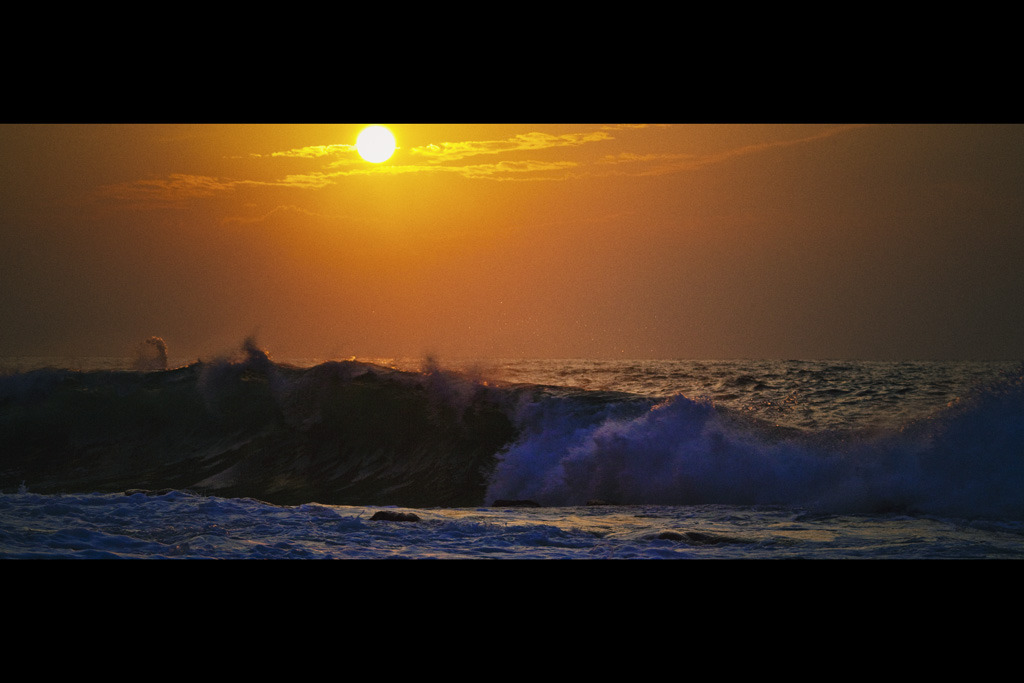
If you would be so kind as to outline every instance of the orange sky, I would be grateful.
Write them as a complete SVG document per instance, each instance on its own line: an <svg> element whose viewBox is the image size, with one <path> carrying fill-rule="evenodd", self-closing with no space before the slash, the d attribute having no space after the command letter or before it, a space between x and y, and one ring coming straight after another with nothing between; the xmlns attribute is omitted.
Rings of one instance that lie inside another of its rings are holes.
<svg viewBox="0 0 1024 683"><path fill-rule="evenodd" d="M145 337L161 336L174 356L207 357L233 350L250 334L276 357L372 357L817 358L1020 358L1024 339L1024 210L1024 127L985 125L806 125L388 124L400 147L386 163L369 164L353 148L363 124L283 125L0 125L0 320L0 355L128 355Z"/></svg>

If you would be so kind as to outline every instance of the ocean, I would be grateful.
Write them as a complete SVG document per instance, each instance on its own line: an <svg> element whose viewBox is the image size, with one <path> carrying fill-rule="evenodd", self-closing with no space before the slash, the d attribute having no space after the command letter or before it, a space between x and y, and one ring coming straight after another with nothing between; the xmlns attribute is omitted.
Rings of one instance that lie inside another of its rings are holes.
<svg viewBox="0 0 1024 683"><path fill-rule="evenodd" d="M991 559L1024 558L1024 365L1018 362L895 362L839 360L582 360L278 359L249 343L237 356L210 360L90 358L64 359L0 358L0 559L132 558L137 559Z"/></svg>

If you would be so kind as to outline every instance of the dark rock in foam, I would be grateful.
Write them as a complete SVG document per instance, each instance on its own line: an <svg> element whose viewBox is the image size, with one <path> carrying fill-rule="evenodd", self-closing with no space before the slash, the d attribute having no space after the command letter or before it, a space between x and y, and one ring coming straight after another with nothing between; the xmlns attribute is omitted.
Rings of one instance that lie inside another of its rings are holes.
<svg viewBox="0 0 1024 683"><path fill-rule="evenodd" d="M385 521L408 522L418 522L422 519L417 515L413 513L407 513L392 511L378 511L371 517L371 521Z"/></svg>

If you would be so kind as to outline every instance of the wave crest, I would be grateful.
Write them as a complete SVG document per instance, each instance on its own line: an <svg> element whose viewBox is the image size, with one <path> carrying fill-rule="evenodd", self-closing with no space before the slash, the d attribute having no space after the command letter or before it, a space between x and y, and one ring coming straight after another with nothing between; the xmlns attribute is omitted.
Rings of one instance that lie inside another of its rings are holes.
<svg viewBox="0 0 1024 683"><path fill-rule="evenodd" d="M813 430L779 427L712 402L677 396L665 401L626 393L524 384L496 385L428 363L419 373L356 361L331 361L307 368L278 363L249 339L238 357L151 372L43 369L0 377L0 489L14 491L24 482L34 492L108 492L142 488L185 490L285 504L319 503L457 507L481 505L499 499L530 499L544 505L580 505L594 499L621 504L707 504L796 506L826 512L903 512L969 517L1024 518L1024 373L1020 370L980 388L936 414L891 431Z"/></svg>
<svg viewBox="0 0 1024 683"><path fill-rule="evenodd" d="M1024 391L1019 373L982 389L934 416L890 432L825 431L812 433L774 428L704 402L677 397L633 414L593 413L583 416L561 406L534 407L529 419L537 421L502 454L487 494L491 498L530 498L546 505L578 505L594 498L621 504L706 504L798 506L828 512L902 512L974 517L1024 518Z"/></svg>

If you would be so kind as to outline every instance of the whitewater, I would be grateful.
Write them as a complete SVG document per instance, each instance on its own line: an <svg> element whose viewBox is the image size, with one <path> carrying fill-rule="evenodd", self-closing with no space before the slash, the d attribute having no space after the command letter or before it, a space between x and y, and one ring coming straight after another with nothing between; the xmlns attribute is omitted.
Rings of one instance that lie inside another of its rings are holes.
<svg viewBox="0 0 1024 683"><path fill-rule="evenodd" d="M0 379L0 558L425 559L840 559L995 559L1024 557L1024 368L1019 362L727 360L558 360L276 359L249 343L236 356L207 360L168 359L162 347L150 365L135 359L2 359Z"/></svg>

